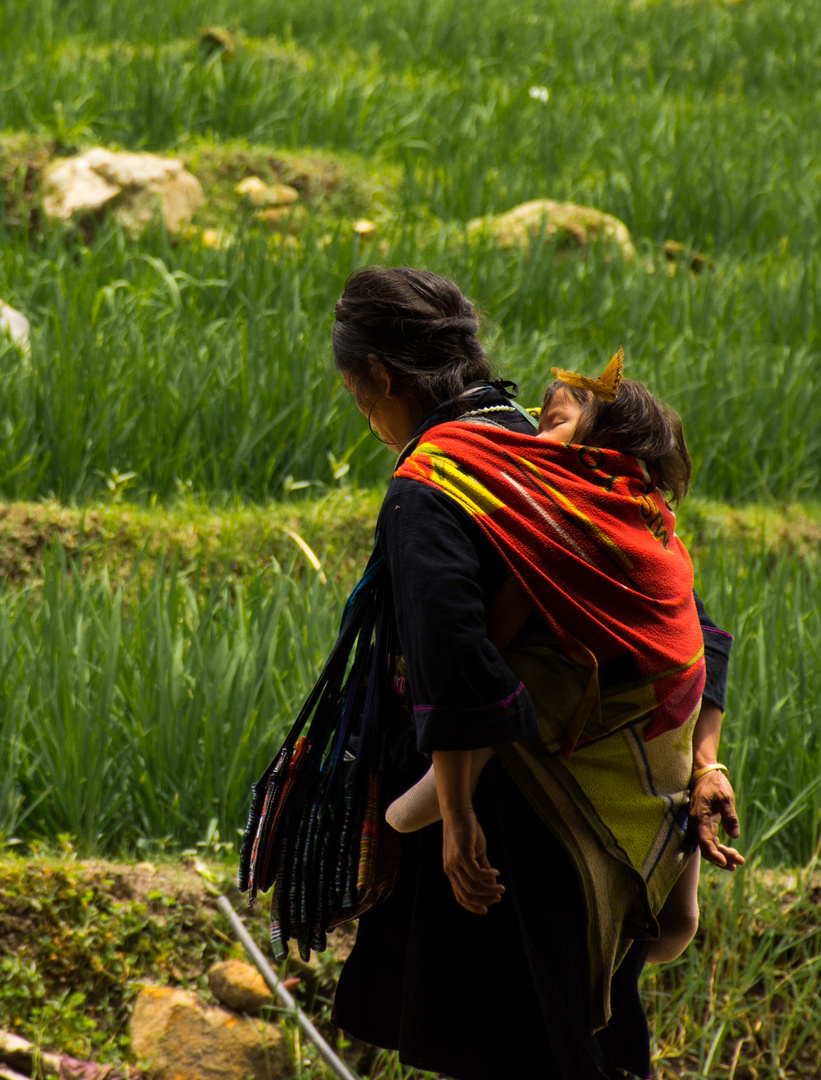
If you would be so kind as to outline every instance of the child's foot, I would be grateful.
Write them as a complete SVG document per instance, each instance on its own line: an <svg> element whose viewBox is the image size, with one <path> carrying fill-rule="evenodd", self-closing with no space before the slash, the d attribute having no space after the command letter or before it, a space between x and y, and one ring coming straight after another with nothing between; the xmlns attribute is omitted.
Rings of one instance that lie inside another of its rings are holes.
<svg viewBox="0 0 821 1080"><path fill-rule="evenodd" d="M438 799L434 771L432 766L422 778L406 792L390 804L386 812L386 821L399 833L411 833L442 819Z"/></svg>
<svg viewBox="0 0 821 1080"><path fill-rule="evenodd" d="M387 823L400 833L413 832L441 820L441 816L436 786L434 769L432 765L426 774L411 788L389 805L385 815ZM470 793L473 794L483 769L493 755L491 748L472 751L470 770Z"/></svg>

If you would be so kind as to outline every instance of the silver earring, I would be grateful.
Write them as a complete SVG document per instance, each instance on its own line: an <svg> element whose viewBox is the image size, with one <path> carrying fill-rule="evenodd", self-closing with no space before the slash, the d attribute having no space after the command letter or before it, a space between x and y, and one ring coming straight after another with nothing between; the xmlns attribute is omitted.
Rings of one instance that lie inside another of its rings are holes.
<svg viewBox="0 0 821 1080"><path fill-rule="evenodd" d="M371 416L376 404L386 397L385 393L384 393L372 403L367 416L367 422L371 435L384 445L388 445L387 441L373 428L371 421Z"/></svg>

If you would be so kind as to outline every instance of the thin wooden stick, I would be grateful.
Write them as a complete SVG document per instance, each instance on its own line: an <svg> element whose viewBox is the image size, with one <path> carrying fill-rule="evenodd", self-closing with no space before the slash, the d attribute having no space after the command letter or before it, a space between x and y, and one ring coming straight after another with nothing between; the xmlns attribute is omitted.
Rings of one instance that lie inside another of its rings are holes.
<svg viewBox="0 0 821 1080"><path fill-rule="evenodd" d="M301 1010L292 996L285 988L250 935L228 899L221 894L216 901L218 908L227 918L231 926L270 989L287 1011L291 1013L300 1030L314 1045L322 1058L341 1080L357 1080Z"/></svg>

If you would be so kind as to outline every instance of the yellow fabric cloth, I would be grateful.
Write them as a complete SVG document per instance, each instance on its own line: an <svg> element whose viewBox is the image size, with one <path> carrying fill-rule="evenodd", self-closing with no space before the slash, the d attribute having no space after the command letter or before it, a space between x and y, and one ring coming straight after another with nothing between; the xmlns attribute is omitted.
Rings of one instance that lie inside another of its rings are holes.
<svg viewBox="0 0 821 1080"><path fill-rule="evenodd" d="M540 816L565 847L580 877L588 909L588 946L591 986L591 1019L595 1030L605 1025L610 1016L610 980L634 939L658 937L657 914L692 853L685 834L689 783L692 767L692 736L698 709L683 726L646 741L647 688L637 687L631 703L623 685L612 697L602 692L600 725L584 728L589 740L579 745L569 759L559 752L567 721L584 697L588 680L587 671L553 646L531 645L517 648L515 644L503 654L507 664L523 680L533 703L540 729L539 738L496 746L497 756ZM612 731L614 714L622 725Z"/></svg>

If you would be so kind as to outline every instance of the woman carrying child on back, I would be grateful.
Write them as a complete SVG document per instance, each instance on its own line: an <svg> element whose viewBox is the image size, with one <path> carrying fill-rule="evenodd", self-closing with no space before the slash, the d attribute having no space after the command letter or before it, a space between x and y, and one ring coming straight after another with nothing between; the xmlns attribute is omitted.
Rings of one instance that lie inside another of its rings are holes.
<svg viewBox="0 0 821 1080"><path fill-rule="evenodd" d="M346 1032L376 1046L398 1049L402 1062L464 1080L496 1080L516 1076L587 1080L650 1073L649 1035L637 986L648 943L659 936L657 917L688 859L687 817L695 818L704 855L730 863L735 857L714 843L717 817L737 836L732 794L715 761L730 641L693 601L691 567L658 488L661 478L629 452L624 430L607 429L596 402L554 389L544 411L547 440L533 438L533 422L514 405L506 385L492 382L473 307L452 282L423 270L367 268L351 276L337 305L333 336L336 367L374 432L400 456L378 522L377 552L388 578L384 606L397 630L405 669L406 719L384 768L391 799L409 790L433 762L443 823L401 836L401 856L392 894L360 917L357 941L339 979L334 1019ZM472 782L473 753L495 754ZM509 596L511 572L525 591L526 601ZM683 495L689 472L670 490ZM608 387L618 406L618 379ZM374 654L373 672L388 659Z"/></svg>
<svg viewBox="0 0 821 1080"><path fill-rule="evenodd" d="M612 449L637 458L647 474L647 483L668 494L673 505L680 505L689 487L691 464L679 415L658 400L642 384L621 378L623 355L620 349L600 379L592 379L556 368L552 370L558 379L546 388L540 411L536 438L560 444ZM700 850L697 846L658 914L660 936L648 946L646 962L675 960L692 940L698 925L697 887ZM534 614L534 605L517 577L511 573L498 591L488 615L488 636L496 647L504 652ZM412 832L442 819L433 765L423 777L387 809L386 820L399 832ZM709 706L702 711L693 731L693 766L691 787L701 782L715 785L717 772L727 772L716 760L720 728ZM732 872L745 861L735 849L718 843L711 827L708 834L698 838L706 859ZM490 747L470 752L470 792L474 793L480 774L495 752ZM726 821L731 836L738 836L737 822ZM730 788L722 777L716 787ZM660 619L659 633L665 629Z"/></svg>

